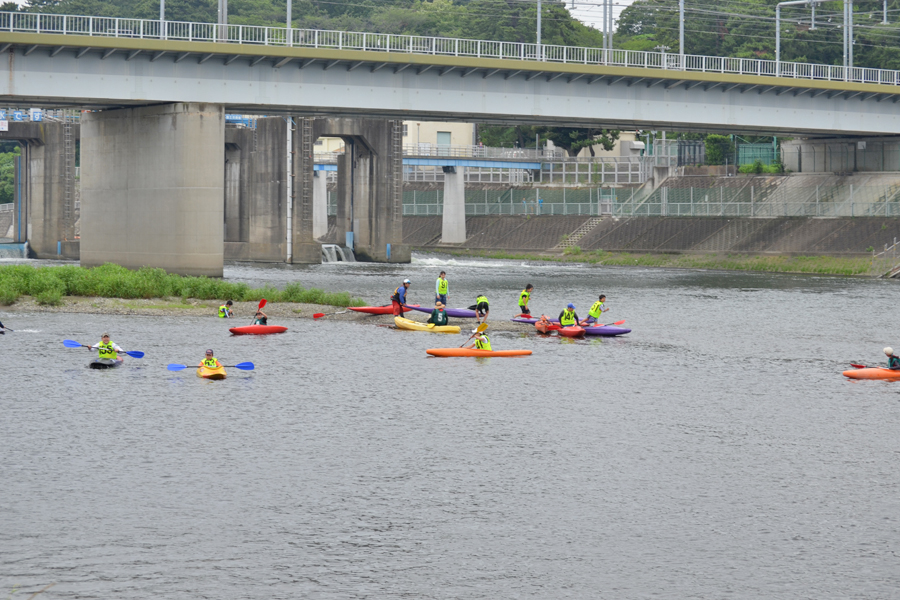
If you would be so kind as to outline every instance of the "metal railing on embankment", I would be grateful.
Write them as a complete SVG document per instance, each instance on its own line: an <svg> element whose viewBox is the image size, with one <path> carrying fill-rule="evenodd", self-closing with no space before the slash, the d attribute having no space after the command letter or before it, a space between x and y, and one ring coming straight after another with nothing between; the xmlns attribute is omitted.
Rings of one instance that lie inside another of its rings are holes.
<svg viewBox="0 0 900 600"><path fill-rule="evenodd" d="M890 278L897 277L900 273L900 244L895 237L894 242L890 247L886 243L883 251L878 253L873 252L873 257L870 272L877 277Z"/></svg>

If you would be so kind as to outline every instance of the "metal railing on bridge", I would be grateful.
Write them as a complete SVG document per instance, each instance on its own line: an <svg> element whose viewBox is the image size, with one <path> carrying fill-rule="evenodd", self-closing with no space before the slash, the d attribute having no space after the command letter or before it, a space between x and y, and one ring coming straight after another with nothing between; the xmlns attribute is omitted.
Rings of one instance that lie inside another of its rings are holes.
<svg viewBox="0 0 900 600"><path fill-rule="evenodd" d="M293 28L219 24L35 13L0 12L0 31L53 34L245 44L271 46L370 51L378 52L501 59L582 65L595 65L724 74L768 76L788 79L834 81L894 85L900 85L900 71L756 59L672 54L668 53L464 39Z"/></svg>

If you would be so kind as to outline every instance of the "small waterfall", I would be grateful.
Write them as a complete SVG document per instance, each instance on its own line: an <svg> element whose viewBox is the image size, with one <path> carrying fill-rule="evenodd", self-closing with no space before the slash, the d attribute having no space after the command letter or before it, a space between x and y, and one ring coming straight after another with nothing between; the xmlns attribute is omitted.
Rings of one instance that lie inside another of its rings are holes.
<svg viewBox="0 0 900 600"><path fill-rule="evenodd" d="M28 257L28 242L23 243L6 243L0 244L0 259L19 259Z"/></svg>
<svg viewBox="0 0 900 600"><path fill-rule="evenodd" d="M322 259L323 263L345 262L356 262L354 254L349 248L343 247L333 244L322 244Z"/></svg>
<svg viewBox="0 0 900 600"><path fill-rule="evenodd" d="M339 246L338 249L341 255L341 260L344 262L356 262L355 257L352 250L347 247L343 246Z"/></svg>

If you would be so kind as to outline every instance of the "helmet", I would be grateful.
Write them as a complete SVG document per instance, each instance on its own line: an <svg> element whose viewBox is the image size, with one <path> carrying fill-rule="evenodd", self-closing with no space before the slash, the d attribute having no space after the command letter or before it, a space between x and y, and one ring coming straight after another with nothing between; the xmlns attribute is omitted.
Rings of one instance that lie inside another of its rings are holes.
<svg viewBox="0 0 900 600"><path fill-rule="evenodd" d="M403 282L405 284L410 283L412 282L408 279L405 279Z"/></svg>
<svg viewBox="0 0 900 600"><path fill-rule="evenodd" d="M569 303L568 306L569 309L575 309L575 305L571 303Z"/></svg>
<svg viewBox="0 0 900 600"><path fill-rule="evenodd" d="M883 350L883 351L886 355L891 356L893 353L893 349L890 347L885 347Z"/></svg>

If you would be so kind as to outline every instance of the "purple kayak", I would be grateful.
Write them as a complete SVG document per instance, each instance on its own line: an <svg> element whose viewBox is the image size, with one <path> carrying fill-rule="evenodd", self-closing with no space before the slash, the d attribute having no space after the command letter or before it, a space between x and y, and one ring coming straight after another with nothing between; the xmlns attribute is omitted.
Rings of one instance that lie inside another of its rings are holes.
<svg viewBox="0 0 900 600"><path fill-rule="evenodd" d="M585 335L616 336L626 334L631 332L631 329L610 325L604 325L602 326L585 326L584 331Z"/></svg>
<svg viewBox="0 0 900 600"><path fill-rule="evenodd" d="M531 318L517 317L511 319L512 322L528 324L535 324L540 318ZM558 323L560 319L549 319L550 322L554 323Z"/></svg>
<svg viewBox="0 0 900 600"><path fill-rule="evenodd" d="M449 317L460 318L475 318L476 315L475 311L461 308L445 308L444 311ZM406 308L429 314L432 312L433 308L407 306Z"/></svg>

